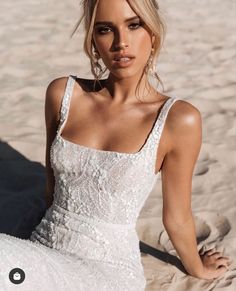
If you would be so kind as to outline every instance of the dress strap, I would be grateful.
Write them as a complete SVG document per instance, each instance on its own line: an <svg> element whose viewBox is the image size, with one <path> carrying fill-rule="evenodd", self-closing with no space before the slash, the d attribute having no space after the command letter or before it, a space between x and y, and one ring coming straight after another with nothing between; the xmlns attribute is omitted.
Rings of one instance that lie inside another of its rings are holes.
<svg viewBox="0 0 236 291"><path fill-rule="evenodd" d="M65 92L63 97L62 100L60 111L60 121L59 126L57 131L57 135L60 135L67 120L69 112L70 102L73 91L74 86L76 78L76 76L69 75L66 86Z"/></svg>
<svg viewBox="0 0 236 291"><path fill-rule="evenodd" d="M174 97L169 97L167 101L166 100L160 111L155 122L151 131L149 135L145 146L150 149L156 149L159 143L161 136L165 123L169 111L172 106L177 100L181 100L180 98Z"/></svg>

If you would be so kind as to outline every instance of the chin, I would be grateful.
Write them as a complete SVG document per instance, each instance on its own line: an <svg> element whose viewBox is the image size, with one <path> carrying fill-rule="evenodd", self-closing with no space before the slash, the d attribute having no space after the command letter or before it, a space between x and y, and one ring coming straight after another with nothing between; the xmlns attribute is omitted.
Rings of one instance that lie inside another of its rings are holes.
<svg viewBox="0 0 236 291"><path fill-rule="evenodd" d="M119 79L127 78L131 78L136 76L138 75L142 76L141 75L140 71L137 71L124 69L122 70L117 71L119 70L114 71L112 70L111 69L110 74L111 74L115 77Z"/></svg>

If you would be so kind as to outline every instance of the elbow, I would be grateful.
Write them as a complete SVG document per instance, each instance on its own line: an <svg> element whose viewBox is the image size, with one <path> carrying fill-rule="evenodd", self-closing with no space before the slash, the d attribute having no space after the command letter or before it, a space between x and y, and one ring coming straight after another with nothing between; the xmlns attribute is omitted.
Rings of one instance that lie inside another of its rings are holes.
<svg viewBox="0 0 236 291"><path fill-rule="evenodd" d="M162 222L167 232L174 232L178 231L188 223L193 217L192 212L189 212L184 214L182 213L177 215L167 214L163 213Z"/></svg>
<svg viewBox="0 0 236 291"><path fill-rule="evenodd" d="M170 232L168 231L175 227L176 222L173 220L175 219L164 217L163 216L162 221L163 225L167 232Z"/></svg>

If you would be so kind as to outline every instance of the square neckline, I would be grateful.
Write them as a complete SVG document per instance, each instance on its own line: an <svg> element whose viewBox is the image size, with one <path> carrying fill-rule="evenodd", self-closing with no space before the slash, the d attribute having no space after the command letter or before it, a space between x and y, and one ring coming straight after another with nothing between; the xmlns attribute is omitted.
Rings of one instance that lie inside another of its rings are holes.
<svg viewBox="0 0 236 291"><path fill-rule="evenodd" d="M89 151L98 153L115 155L120 156L136 156L141 155L141 154L145 149L148 145L153 134L154 130L160 122L162 114L169 101L176 99L173 97L169 96L161 106L157 112L155 119L151 128L144 142L138 151L131 153L114 151L108 150L98 149L75 143L64 138L61 134L61 130L64 126L67 120L68 114L65 119L62 123L58 130L56 137L62 141L63 142L71 145L75 147L83 149ZM69 111L69 108L67 108L67 111Z"/></svg>

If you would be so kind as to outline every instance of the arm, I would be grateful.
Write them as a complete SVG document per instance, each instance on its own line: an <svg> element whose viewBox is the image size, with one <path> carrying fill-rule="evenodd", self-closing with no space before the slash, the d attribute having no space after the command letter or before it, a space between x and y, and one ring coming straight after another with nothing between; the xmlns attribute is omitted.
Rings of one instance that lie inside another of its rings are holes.
<svg viewBox="0 0 236 291"><path fill-rule="evenodd" d="M197 245L194 221L191 208L191 196L192 178L194 167L200 151L202 137L201 116L199 111L192 105L184 101L181 101L173 106L175 110L170 109L166 126L167 130L168 150L164 159L161 171L163 198L163 223L166 230L187 272L191 275L199 278L210 279L217 277L225 272L225 267L217 268L219 263L226 266L226 258L219 257L221 262L214 257L200 256L197 249Z"/></svg>
<svg viewBox="0 0 236 291"><path fill-rule="evenodd" d="M53 201L53 196L55 184L55 180L53 170L51 166L50 159L50 151L51 145L56 135L57 129L59 125L60 115L60 108L63 96L65 89L67 78L63 77L64 78L59 78L52 81L48 86L46 91L45 104L45 113L46 135L46 152L45 156L46 174L46 180L45 195L46 207L49 208Z"/></svg>

